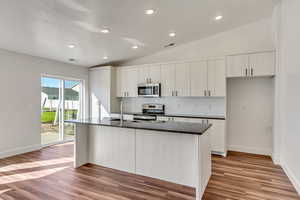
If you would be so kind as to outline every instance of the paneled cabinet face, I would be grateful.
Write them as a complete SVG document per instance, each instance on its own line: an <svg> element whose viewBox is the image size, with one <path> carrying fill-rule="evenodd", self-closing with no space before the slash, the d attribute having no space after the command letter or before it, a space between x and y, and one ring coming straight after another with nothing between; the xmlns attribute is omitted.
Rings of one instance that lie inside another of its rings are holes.
<svg viewBox="0 0 300 200"><path fill-rule="evenodd" d="M248 55L238 55L234 56L228 56L227 59L227 77L239 77L246 76L248 73L248 66L249 60Z"/></svg>
<svg viewBox="0 0 300 200"><path fill-rule="evenodd" d="M275 75L275 53L273 52L265 52L267 53L251 54L249 56L249 65L250 75L253 76L266 76Z"/></svg>
<svg viewBox="0 0 300 200"><path fill-rule="evenodd" d="M226 86L225 65L225 61L220 59L221 60L211 60L207 61L195 62L190 64L190 70L191 96L215 96L222 97L226 96Z"/></svg>
<svg viewBox="0 0 300 200"><path fill-rule="evenodd" d="M147 66L138 67L139 74L138 75L138 83L160 83L161 81L161 66L159 65L145 65Z"/></svg>
<svg viewBox="0 0 300 200"><path fill-rule="evenodd" d="M182 96L182 97L191 95L190 94L190 81L189 68L189 64L187 63L184 63L180 64L176 64L175 67L175 89L174 91L175 95L173 96Z"/></svg>
<svg viewBox="0 0 300 200"><path fill-rule="evenodd" d="M117 69L117 96L120 97L137 97L137 87L138 71L136 67L121 67Z"/></svg>
<svg viewBox="0 0 300 200"><path fill-rule="evenodd" d="M161 84L162 96L174 96L175 84L175 74L176 76L175 69L175 65L173 64L168 64L166 65L162 65L161 70Z"/></svg>
<svg viewBox="0 0 300 200"><path fill-rule="evenodd" d="M222 153L222 154L227 152L226 143L226 137L225 120L209 120L209 124L210 122L212 125L210 135L210 139L211 147L212 151L218 153Z"/></svg>
<svg viewBox="0 0 300 200"><path fill-rule="evenodd" d="M191 96L205 96L207 88L207 63L206 61L202 61L200 62L196 62L190 63L190 83L191 81L190 90Z"/></svg>
<svg viewBox="0 0 300 200"><path fill-rule="evenodd" d="M243 55L229 56L227 58L227 77L248 77L267 76L271 76L275 75L275 52L264 52L262 53L247 54Z"/></svg>
<svg viewBox="0 0 300 200"><path fill-rule="evenodd" d="M223 60L210 60L208 61L207 76L207 80L208 86L207 84L208 91L208 95L211 96L222 97L226 96L226 82L225 61Z"/></svg>

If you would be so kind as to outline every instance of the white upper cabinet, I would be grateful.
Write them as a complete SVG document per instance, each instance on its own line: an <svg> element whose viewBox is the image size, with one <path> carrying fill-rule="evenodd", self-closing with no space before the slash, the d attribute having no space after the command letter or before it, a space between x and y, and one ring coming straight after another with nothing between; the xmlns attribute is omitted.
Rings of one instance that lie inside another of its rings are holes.
<svg viewBox="0 0 300 200"><path fill-rule="evenodd" d="M175 84L175 75L176 77L175 68L175 64L166 64L161 66L161 90L162 96L174 96Z"/></svg>
<svg viewBox="0 0 300 200"><path fill-rule="evenodd" d="M138 75L138 71L136 67L132 66L128 67L121 67L117 68L117 96L120 97L137 97L137 91Z"/></svg>
<svg viewBox="0 0 300 200"><path fill-rule="evenodd" d="M175 67L175 85L174 96L190 96L190 79L189 68L189 64L187 63L183 63L179 64L176 64Z"/></svg>
<svg viewBox="0 0 300 200"><path fill-rule="evenodd" d="M275 75L275 52L265 52L261 53L257 53L241 55L232 56L228 56L227 59L227 77L244 77L267 76L271 76Z"/></svg>
<svg viewBox="0 0 300 200"><path fill-rule="evenodd" d="M191 96L211 96L222 97L226 96L226 81L225 68L226 70L225 62L222 58L218 60L213 60L197 62L190 63L190 86Z"/></svg>
<svg viewBox="0 0 300 200"><path fill-rule="evenodd" d="M189 96L190 94L190 83L189 64L187 63L179 63L177 64L170 64L162 65L161 68L161 78L162 96Z"/></svg>
<svg viewBox="0 0 300 200"><path fill-rule="evenodd" d="M228 56L227 59L227 77L239 77L246 76L247 72L248 74L248 69L249 59L248 55L237 55L235 56Z"/></svg>
<svg viewBox="0 0 300 200"><path fill-rule="evenodd" d="M267 53L250 54L249 59L250 75L253 76L266 76L275 75L275 52L265 52Z"/></svg>
<svg viewBox="0 0 300 200"><path fill-rule="evenodd" d="M139 74L138 75L138 83L160 83L161 81L161 69L160 65L144 65L146 66L142 66L138 67Z"/></svg>
<svg viewBox="0 0 300 200"><path fill-rule="evenodd" d="M193 96L205 96L207 88L207 62L205 61L198 61L200 62L196 62L190 63L190 95Z"/></svg>
<svg viewBox="0 0 300 200"><path fill-rule="evenodd" d="M159 65L151 65L148 72L149 72L149 76L151 84L152 83L160 83L161 81L161 66Z"/></svg>
<svg viewBox="0 0 300 200"><path fill-rule="evenodd" d="M207 84L208 96L210 96L222 97L226 96L226 73L225 75L226 68L225 61L220 59L221 60L210 60L208 61L207 76L208 77L207 80L208 86Z"/></svg>

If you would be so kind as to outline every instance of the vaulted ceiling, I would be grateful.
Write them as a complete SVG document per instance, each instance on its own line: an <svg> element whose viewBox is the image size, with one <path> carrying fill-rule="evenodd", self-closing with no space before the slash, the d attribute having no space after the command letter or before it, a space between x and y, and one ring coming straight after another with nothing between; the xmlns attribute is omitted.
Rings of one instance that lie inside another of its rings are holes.
<svg viewBox="0 0 300 200"><path fill-rule="evenodd" d="M20 0L0 0L0 48L36 56L67 62L72 58L76 60L71 63L87 67L112 62L118 62L151 54L164 49L164 45L174 42L180 44L196 40L264 18L271 16L274 3L273 0L159 0ZM144 13L148 9L154 9L154 15L148 15ZM176 31L176 37L168 36L171 31ZM216 21L215 16L222 15L223 19ZM109 33L101 33L105 29L109 29ZM74 48L70 48L69 44L74 44ZM140 48L133 49L134 44Z"/></svg>

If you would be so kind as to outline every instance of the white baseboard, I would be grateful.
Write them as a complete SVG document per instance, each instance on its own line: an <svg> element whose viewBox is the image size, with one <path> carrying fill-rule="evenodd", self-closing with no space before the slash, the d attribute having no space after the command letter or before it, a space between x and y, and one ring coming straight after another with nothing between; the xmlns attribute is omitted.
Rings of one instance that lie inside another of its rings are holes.
<svg viewBox="0 0 300 200"><path fill-rule="evenodd" d="M7 151L1 152L0 153L0 159L3 158L14 156L16 155L25 153L41 149L43 147L40 145L31 145L33 146L29 146L18 148L12 149Z"/></svg>
<svg viewBox="0 0 300 200"><path fill-rule="evenodd" d="M232 151L236 151L240 152L256 154L264 155L268 155L268 156L272 155L272 149L258 148L247 147L238 145L230 145L229 147L228 145L228 150Z"/></svg>
<svg viewBox="0 0 300 200"><path fill-rule="evenodd" d="M288 177L289 179L292 183L299 195L300 195L300 180L297 180L296 176L294 174L287 165L285 161L283 161L282 163L281 161L281 166Z"/></svg>

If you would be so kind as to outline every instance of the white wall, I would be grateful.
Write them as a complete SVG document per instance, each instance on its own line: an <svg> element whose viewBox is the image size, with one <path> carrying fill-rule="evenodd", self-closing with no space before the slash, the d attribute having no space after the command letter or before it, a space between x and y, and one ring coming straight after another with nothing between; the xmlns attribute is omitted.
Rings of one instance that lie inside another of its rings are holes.
<svg viewBox="0 0 300 200"><path fill-rule="evenodd" d="M300 194L300 133L300 67L299 51L300 37L300 28L299 24L300 18L300 0L283 0L282 2L280 23L279 42L280 67L278 77L277 98L278 106L276 116L277 114L278 132L282 135L278 138L281 138L280 159L281 164L292 181Z"/></svg>
<svg viewBox="0 0 300 200"><path fill-rule="evenodd" d="M227 94L227 124L228 146L229 150L268 155L272 155L273 139L272 131L273 121L274 91L274 79L267 77L262 78L231 78L227 80L228 91Z"/></svg>
<svg viewBox="0 0 300 200"><path fill-rule="evenodd" d="M0 102L0 157L31 150L40 146L40 130L41 86L41 74L58 75L58 76L71 77L84 80L87 84L88 78L88 70L80 67L35 57L15 53L3 50L0 50L0 89L1 93ZM86 97L84 102L88 102Z"/></svg>
<svg viewBox="0 0 300 200"><path fill-rule="evenodd" d="M124 63L121 65L129 65L142 64L162 62L174 61L191 60L204 59L212 57L221 57L232 54L250 52L256 51L273 50L275 49L272 34L272 19L265 19L260 21L246 25L224 32L218 34L201 40L195 41L172 48L159 52L158 53Z"/></svg>

